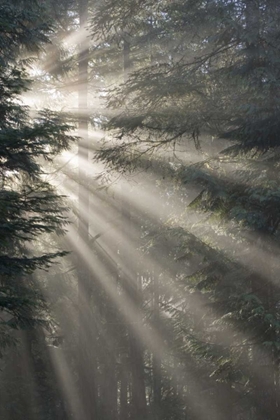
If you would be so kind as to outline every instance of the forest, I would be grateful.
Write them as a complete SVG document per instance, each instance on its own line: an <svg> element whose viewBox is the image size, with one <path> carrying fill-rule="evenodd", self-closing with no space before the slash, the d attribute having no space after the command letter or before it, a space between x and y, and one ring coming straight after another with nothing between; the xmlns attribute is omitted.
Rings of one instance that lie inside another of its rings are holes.
<svg viewBox="0 0 280 420"><path fill-rule="evenodd" d="M280 2L275 0L0 0L0 420L279 420L280 414Z"/></svg>

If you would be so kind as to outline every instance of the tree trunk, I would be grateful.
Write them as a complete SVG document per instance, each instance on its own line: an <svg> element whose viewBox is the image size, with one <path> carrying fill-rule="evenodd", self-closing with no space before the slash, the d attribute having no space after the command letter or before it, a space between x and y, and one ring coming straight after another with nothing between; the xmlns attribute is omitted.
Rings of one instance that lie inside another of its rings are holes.
<svg viewBox="0 0 280 420"><path fill-rule="evenodd" d="M120 382L120 412L119 419L122 420L128 420L129 416L128 407L128 373L126 356L123 353L121 356L121 361Z"/></svg>
<svg viewBox="0 0 280 420"><path fill-rule="evenodd" d="M143 351L143 347L138 335L135 330L135 326L131 325L129 331L130 355L130 360L132 379L132 397L131 406L132 420L141 420L147 418L147 409L145 387L145 377L144 368ZM135 307L141 309L141 296L142 290L141 283L141 279L138 278L135 294L132 300L135 304Z"/></svg>
<svg viewBox="0 0 280 420"><path fill-rule="evenodd" d="M129 362L131 373L131 411L130 409L131 420L142 420L147 418L147 408L145 390L144 370L143 351L142 344L137 332L137 327L131 323L128 327L129 358ZM133 278L129 276L123 279L123 287L128 297L134 305L136 311L141 312L141 294L142 292L141 281L134 269ZM123 202L123 207L122 211L123 217L124 244L126 245L123 249L122 264L126 265L128 262L132 262L134 259L134 255L128 255L133 245L129 243L129 237L132 230L131 211L129 204ZM123 58L124 82L126 82L129 76L129 72L131 68L130 49L130 43L124 37L123 42ZM123 375L123 393L122 397L125 398L125 392L126 380ZM126 415L127 413L126 406L123 400L123 409ZM126 271L131 273L131 269ZM126 238L125 232L127 232L127 236Z"/></svg>
<svg viewBox="0 0 280 420"><path fill-rule="evenodd" d="M123 62L124 78L124 82L126 82L128 78L131 65L130 56L130 44L124 37L123 44Z"/></svg>
<svg viewBox="0 0 280 420"><path fill-rule="evenodd" d="M161 409L160 411L161 403L161 362L160 358L158 354L154 353L152 361L153 377L153 392L154 414L154 419L159 420L161 416ZM154 299L153 306L153 310L154 326L155 330L158 330L160 326L159 313L159 280L156 274L153 277L153 301Z"/></svg>
<svg viewBox="0 0 280 420"><path fill-rule="evenodd" d="M93 420L97 419L96 375L97 370L95 357L92 352L93 347L94 329L94 321L92 318L90 307L92 290L91 283L91 274L85 263L80 259L78 266L79 313L79 359L78 363L79 377L79 399L81 416L82 420ZM79 5L80 30L82 35L79 47L78 68L78 100L79 124L78 124L80 140L78 149L79 167L79 222L78 229L79 239L82 246L88 249L89 239L89 191L87 187L88 182L87 177L87 166L89 159L88 116L88 67L89 43L86 31L86 26L88 19L88 0L79 0L78 7Z"/></svg>

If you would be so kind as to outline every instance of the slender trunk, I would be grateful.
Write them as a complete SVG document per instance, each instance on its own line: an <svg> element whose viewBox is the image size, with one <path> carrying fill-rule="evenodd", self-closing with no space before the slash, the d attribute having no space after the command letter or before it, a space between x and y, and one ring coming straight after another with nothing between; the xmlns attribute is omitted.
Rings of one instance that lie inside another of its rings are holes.
<svg viewBox="0 0 280 420"><path fill-rule="evenodd" d="M124 307L124 316L120 316L119 337L119 349L120 370L119 374L120 388L120 399L119 416L119 420L129 420L129 400L128 402L129 394L129 380L130 374L129 374L128 351L128 336L127 323L128 315ZM125 290L124 280L121 271L120 266L119 269L118 278L120 289L119 293L123 293Z"/></svg>
<svg viewBox="0 0 280 420"><path fill-rule="evenodd" d="M131 403L132 413L132 420L141 420L147 418L147 406L146 402L145 381L144 365L143 352L143 347L138 335L135 331L135 327L132 325L129 332L130 354L130 359L132 379L132 399ZM141 296L142 290L141 283L141 279L138 278L135 294L132 299L135 304L136 308L141 309Z"/></svg>
<svg viewBox="0 0 280 420"><path fill-rule="evenodd" d="M128 420L129 415L128 410L128 377L127 364L127 360L126 355L122 354L121 357L121 362L120 383L120 412L119 419L122 420Z"/></svg>
<svg viewBox="0 0 280 420"><path fill-rule="evenodd" d="M123 62L124 78L124 82L126 82L128 78L131 65L130 56L130 44L125 38L123 41Z"/></svg>
<svg viewBox="0 0 280 420"><path fill-rule="evenodd" d="M116 358L117 360L116 348L118 348L118 337L117 314L115 308L112 304L111 300L107 296L103 296L104 299L100 305L101 309L100 315L103 320L103 336L101 332L99 348L105 349L99 356L99 360L102 371L100 375L100 403L102 406L102 416L99 411L99 416L104 420L116 420L117 416L117 387ZM117 293L117 288L115 288L114 293Z"/></svg>
<svg viewBox="0 0 280 420"><path fill-rule="evenodd" d="M78 151L79 163L79 182L79 194L79 224L78 228L80 237L87 243L89 235L89 192L87 188L87 170L86 166L89 160L88 120L88 66L89 44L85 34L84 38L81 42L79 48L78 68L79 72L78 79L78 103L79 121L78 126L80 139ZM87 22L88 15L87 6L88 8L87 0L79 0L79 6L80 24L82 34L85 30L85 26Z"/></svg>
<svg viewBox="0 0 280 420"><path fill-rule="evenodd" d="M147 418L147 408L145 390L144 370L143 351L142 344L135 330L135 326L132 324L128 326L129 353L131 376L131 420L142 420ZM136 310L141 309L141 281L136 272L134 272L135 278L129 278L125 279L124 286L128 297L135 306ZM130 47L130 43L124 37L123 42L123 55L124 83L128 80L130 69L131 71ZM123 211L124 232L128 232L128 237L132 230L131 217L131 210L128 204L125 202L125 208ZM128 241L126 241L125 260L123 257L123 264L127 261L133 261L133 256L127 255L132 244L127 246ZM123 375L124 384L123 398L125 398L124 394L125 392L126 380ZM124 409L126 414L128 413L124 404Z"/></svg>
<svg viewBox="0 0 280 420"><path fill-rule="evenodd" d="M253 399L256 409L255 418L263 418L269 416L270 419L279 418L278 411L279 402L277 380L277 363L274 359L274 355L271 349L265 348L260 345L252 347L253 361L254 365L258 367L257 371L253 373L251 379L254 384ZM263 70L259 72L253 70L260 68L267 67L270 74L273 74L273 64L268 64L261 53L263 46L263 42L260 38L262 22L261 20L262 2L258 0L245 0L246 9L245 14L247 32L250 36L246 44L247 50L247 59L251 61L253 72L253 91L255 96L257 86L263 93L264 81ZM273 272L271 270L268 280L257 275L256 273L251 276L251 283L252 293L256 294L262 301L269 313L274 312L276 301L274 303L272 285ZM273 83L270 83L269 98L270 112L274 113L275 105L275 98L277 98L277 90ZM277 15L278 2L268 2L266 6L267 10L272 16ZM271 265L267 260L262 262L268 267L273 267L273 261ZM269 31L273 30L273 17L269 25ZM257 254L256 259L261 258ZM254 104L258 105L256 99Z"/></svg>
<svg viewBox="0 0 280 420"><path fill-rule="evenodd" d="M154 419L156 420L160 419L161 415L160 411L161 401L161 361L159 355L154 353L152 361L153 377L153 391L154 413ZM153 280L153 287L154 285L153 296L154 299L153 306L154 327L157 331L160 326L159 313L159 280L157 275L154 275Z"/></svg>
<svg viewBox="0 0 280 420"><path fill-rule="evenodd" d="M128 364L125 360L126 356L124 351L121 361L122 387L122 410L127 417L127 403L124 399L128 396L127 389L127 374L126 369L129 369L131 374L130 392L131 398L129 406L130 408L130 416L131 420L140 420L147 419L147 410L145 386L145 381L143 347L139 334L140 324L142 321L141 317L142 301L141 295L142 293L141 281L134 267L134 270L125 270L122 274L121 284L124 294L126 295L135 311L136 317L132 323L127 322L126 326L128 343ZM132 244L128 241L131 223L131 214L128 204L123 212L124 217L124 231L128 234L125 238L126 247L122 247L122 264L130 264L136 254L131 254ZM125 274L126 271L130 274Z"/></svg>
<svg viewBox="0 0 280 420"><path fill-rule="evenodd" d="M86 26L88 18L88 0L79 0L79 5L80 31L83 36L79 46L78 69L78 85L79 131L80 141L78 149L79 167L79 220L78 231L79 237L82 247L88 248L89 240L89 192L87 186L87 167L89 160L88 115L88 67L89 43L86 31ZM90 301L92 292L90 272L85 263L81 260L78 266L79 313L79 323L80 327L79 336L79 376L80 408L82 420L93 420L97 418L96 373L96 362L93 353L92 355L94 331L93 332L94 323L91 318Z"/></svg>

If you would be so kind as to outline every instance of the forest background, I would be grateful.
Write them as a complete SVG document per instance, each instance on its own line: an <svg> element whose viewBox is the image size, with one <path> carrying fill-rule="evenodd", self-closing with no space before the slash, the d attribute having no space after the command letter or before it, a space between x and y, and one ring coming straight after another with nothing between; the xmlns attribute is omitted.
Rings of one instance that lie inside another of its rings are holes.
<svg viewBox="0 0 280 420"><path fill-rule="evenodd" d="M136 0L69 1L1 0L0 5L0 251L0 283L1 418L8 420L26 419L31 420L117 420L279 420L279 358L280 342L279 245L280 199L279 176L280 6L276 0Z"/></svg>

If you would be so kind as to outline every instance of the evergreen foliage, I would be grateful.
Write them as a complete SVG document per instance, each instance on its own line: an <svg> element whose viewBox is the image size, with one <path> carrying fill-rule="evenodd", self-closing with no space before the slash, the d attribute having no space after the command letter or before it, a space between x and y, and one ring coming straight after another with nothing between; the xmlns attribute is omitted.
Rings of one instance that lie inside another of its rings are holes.
<svg viewBox="0 0 280 420"><path fill-rule="evenodd" d="M38 284L34 280L33 272L37 269L47 269L56 257L65 255L63 251L46 252L35 251L35 242L41 233L62 233L67 220L65 214L66 208L62 197L58 196L54 188L44 180L43 161L51 161L60 152L67 149L74 138L69 133L72 127L71 123L61 115L48 110L41 111L32 119L29 114L29 109L21 101L20 95L31 87L27 74L26 67L48 40L48 36L52 29L43 12L36 2L21 2L1 2L0 8L1 22L0 37L1 51L0 74L0 134L1 200L0 209L1 219L0 266L1 288L1 309L2 315L0 344L4 348L12 339L8 332L12 329L18 329L46 323L47 305Z"/></svg>
<svg viewBox="0 0 280 420"><path fill-rule="evenodd" d="M94 417L110 420L194 420L279 420L279 318L279 169L279 6L276 0L186 0L140 1L124 0L43 2L17 0L11 5L5 1L0 4L0 161L1 179L0 202L0 309L3 315L0 325L0 337L2 348L14 342L10 329L29 330L21 336L23 353L32 359L33 377L26 367L21 371L19 358L7 369L2 377L7 385L6 399L13 394L23 412L7 408L13 418L69 418L88 420ZM72 97L79 96L79 129L83 139L79 147L79 168L62 166L66 188L78 197L78 211L72 206L79 239L69 237L76 256L57 273L43 274L63 252L40 246L38 240L42 234L63 233L66 222L64 200L47 181L43 169L45 162L52 165L55 155L69 148L71 123L68 117L46 109L31 115L20 99L21 93L37 91L28 78L28 66L39 51L42 58L39 82ZM48 320L48 305L35 279L36 273L51 280L47 297L58 307L58 317L67 332L65 339L54 329L46 341L43 330ZM131 186L121 177L120 191L100 188L101 175L94 178L89 168L92 150L98 162L106 165L110 175L132 173L136 182ZM51 383L57 380L46 345L47 340L53 350L58 344L66 357L60 361L67 379L68 402ZM88 128L105 128L105 143L91 142ZM82 27L89 12L92 39L86 38ZM23 384L26 375L28 385L24 392L11 390L17 381ZM101 101L107 101L107 110L97 107L94 101L99 92ZM64 39L78 39L68 52ZM36 394L29 407L25 400Z"/></svg>
<svg viewBox="0 0 280 420"><path fill-rule="evenodd" d="M199 267L190 275L178 274L174 279L174 287L182 288L181 297L170 302L162 309L170 314L178 351L203 361L211 376L229 386L228 400L234 401L247 391L252 398L250 409L244 406L241 410L260 410L262 418L277 418L278 414L273 378L277 374L279 355L279 293L277 280L279 268L275 252L279 245L279 193L278 188L279 142L279 65L279 7L276 1L182 1L154 3L152 8L148 1L135 6L133 22L138 21L137 36L127 20L132 3L126 3L127 16L122 14L115 2L106 2L110 15L107 21L98 20L100 34L106 37L110 31L118 34L127 31L131 36L131 46L141 32L147 15L154 16L151 26L156 28L153 49L161 52L160 56L149 54L151 50L144 49L145 59L138 68L131 69L128 79L109 93L108 106L115 114L106 124L109 141L99 153L100 160L120 171L140 168L163 147L176 150L176 143L185 144L189 136L199 151L202 147L202 137L225 139L223 151L217 156L210 156L190 165L179 159L173 176L180 187L197 187L198 194L191 204L186 203L190 210L180 220L177 216L164 235L162 230L158 238L176 238L181 260L199 260ZM254 369L256 362L267 368L262 378L273 397L267 399ZM195 319L202 316L190 307L190 299L195 299L205 312L198 328Z"/></svg>

